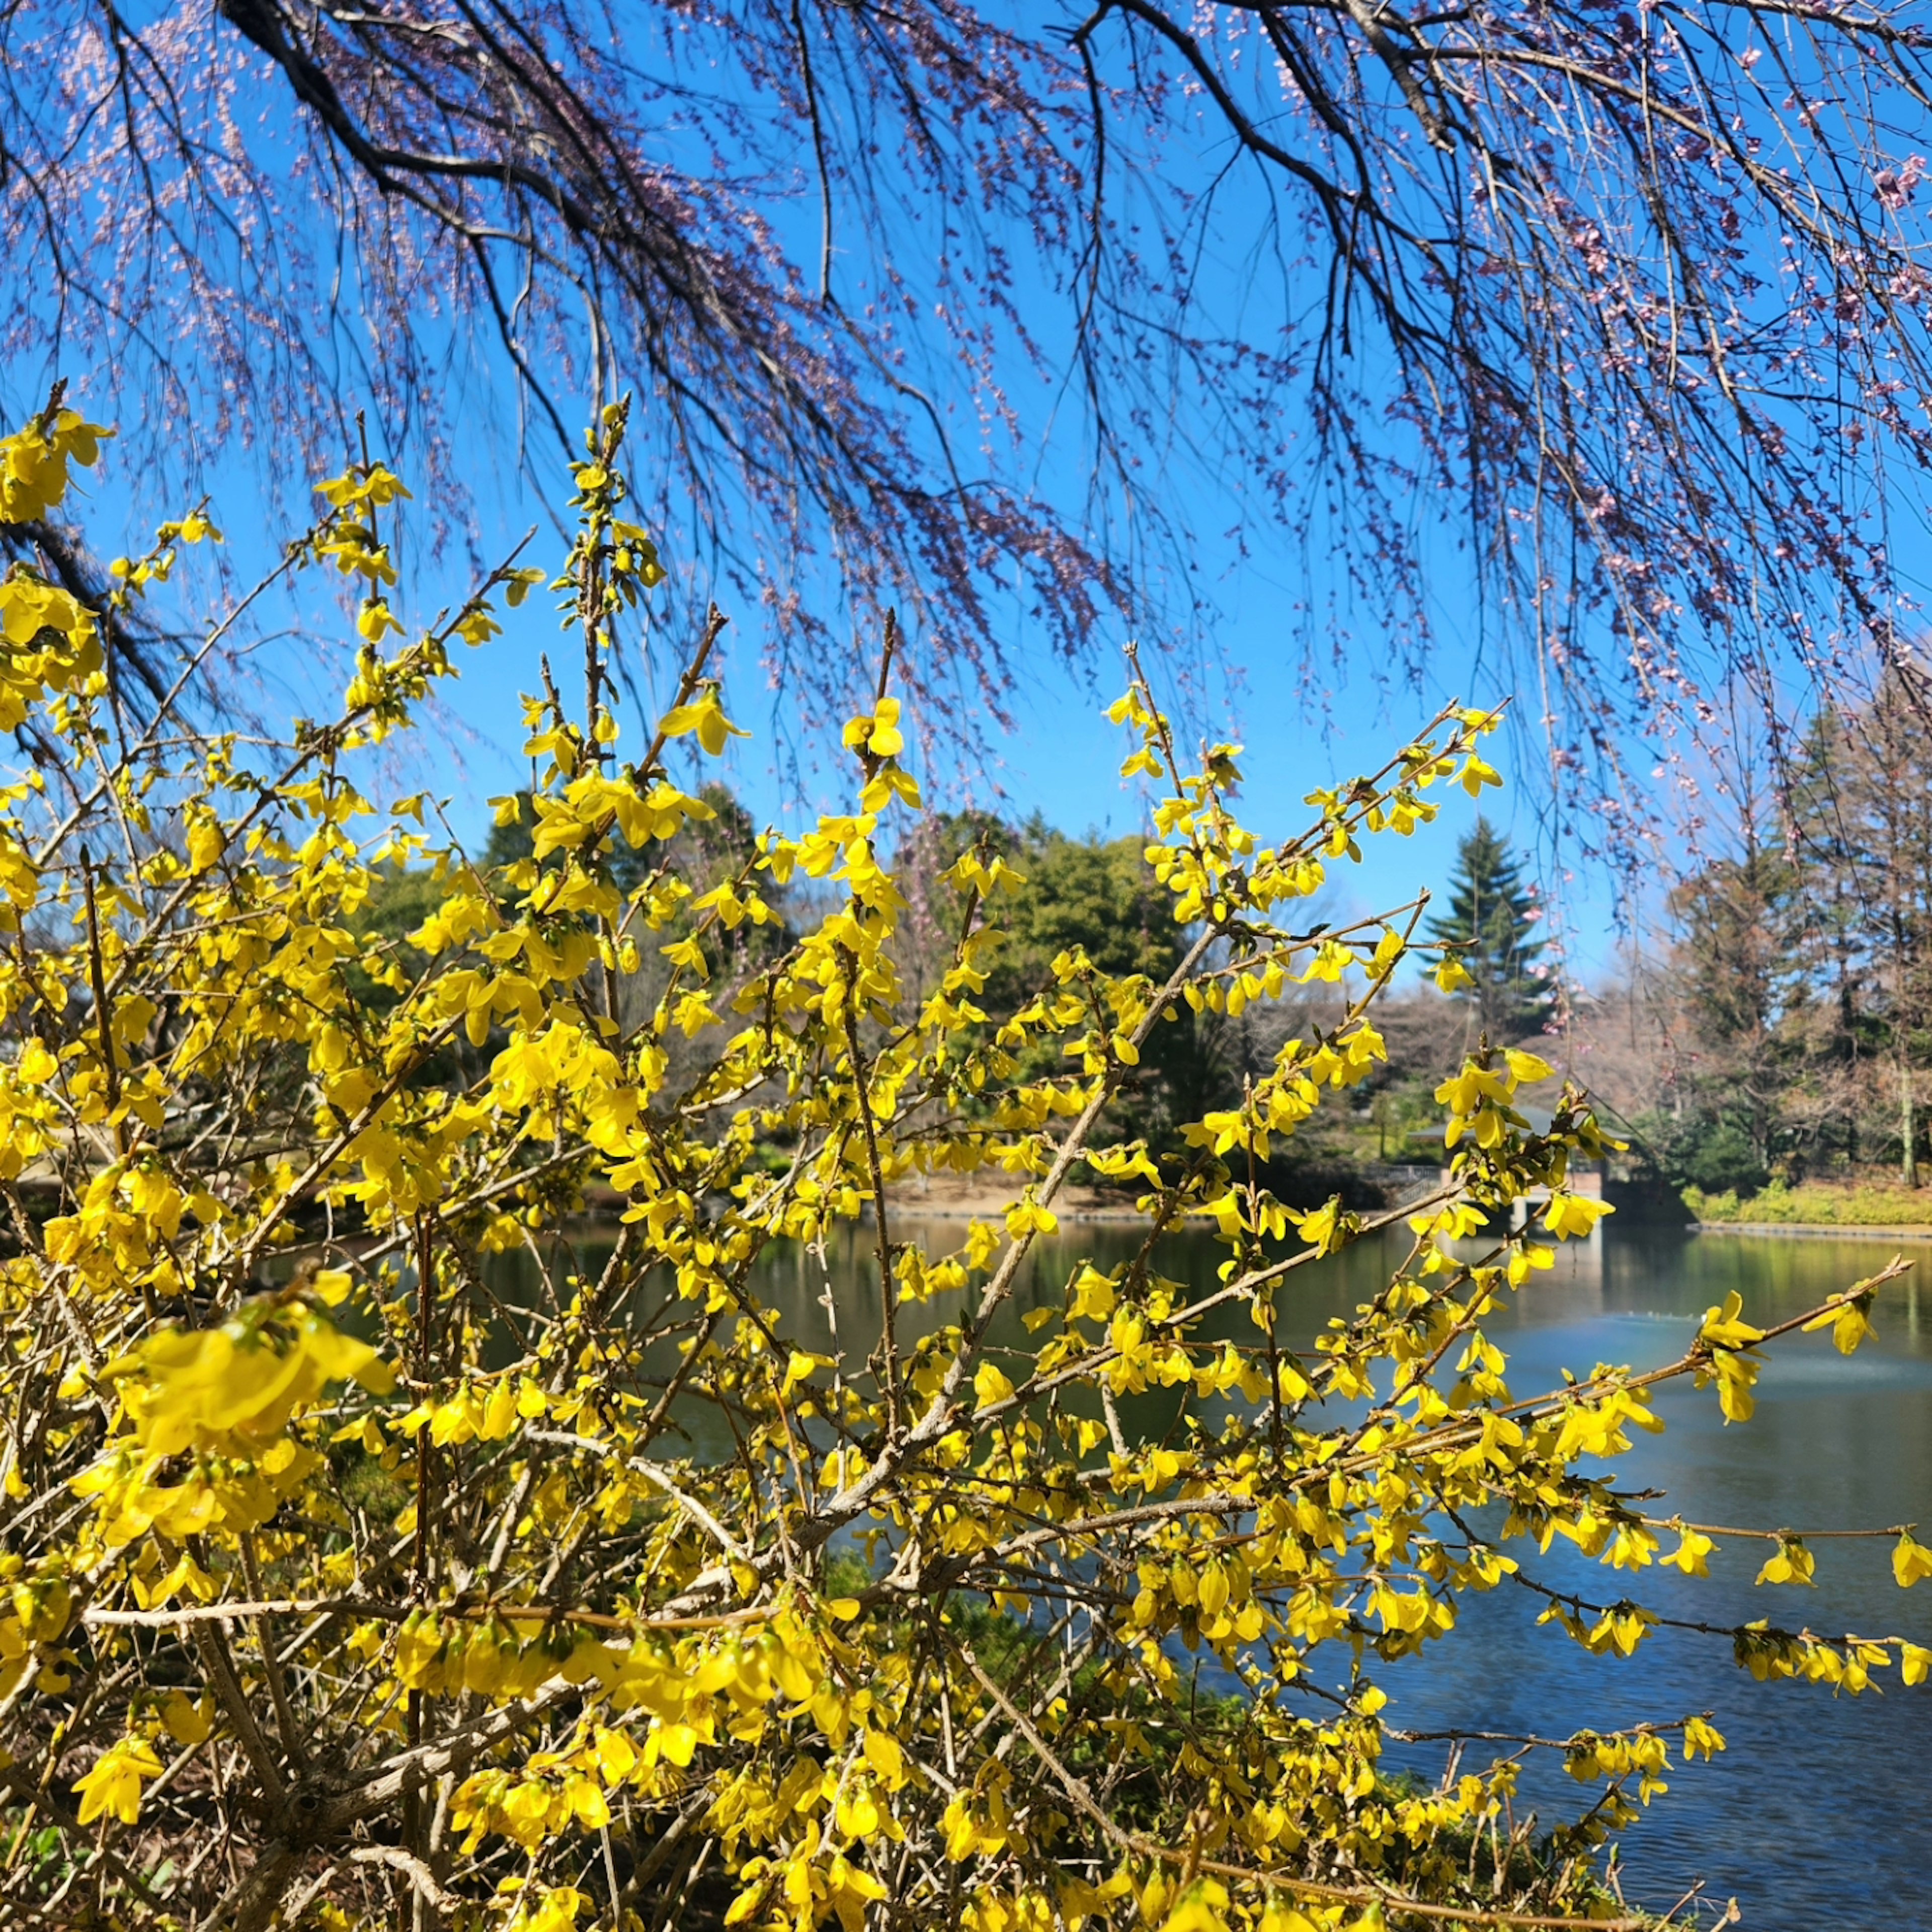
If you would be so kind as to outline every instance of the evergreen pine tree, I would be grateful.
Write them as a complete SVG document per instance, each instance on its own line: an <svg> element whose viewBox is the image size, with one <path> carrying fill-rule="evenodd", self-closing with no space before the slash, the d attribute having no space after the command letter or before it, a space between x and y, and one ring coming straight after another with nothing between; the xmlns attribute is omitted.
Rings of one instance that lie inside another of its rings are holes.
<svg viewBox="0 0 1932 1932"><path fill-rule="evenodd" d="M1533 891L1522 882L1521 862L1510 854L1505 841L1484 818L1479 817L1473 830L1461 842L1447 911L1428 923L1430 938L1453 944L1475 986L1464 994L1477 1023L1494 1042L1513 1042L1544 1029L1554 1010L1555 986L1536 969L1546 943L1532 936L1537 913Z"/></svg>

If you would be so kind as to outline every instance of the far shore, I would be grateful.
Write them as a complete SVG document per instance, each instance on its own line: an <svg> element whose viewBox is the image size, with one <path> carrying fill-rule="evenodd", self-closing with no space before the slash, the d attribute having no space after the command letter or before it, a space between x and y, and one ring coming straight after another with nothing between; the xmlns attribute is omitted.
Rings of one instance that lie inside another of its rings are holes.
<svg viewBox="0 0 1932 1932"><path fill-rule="evenodd" d="M914 1220L1001 1220L1027 1185L1025 1177L1012 1177L1006 1184L989 1184L986 1175L944 1174L910 1178L892 1185L888 1198L894 1215ZM1123 1192L1076 1185L1063 1187L1052 1202L1051 1211L1062 1222L1132 1224L1145 1221L1146 1214L1134 1204L1136 1197Z"/></svg>
<svg viewBox="0 0 1932 1932"><path fill-rule="evenodd" d="M1791 1236L1798 1238L1932 1242L1932 1224L1870 1225L1814 1222L1701 1221L1689 1222L1690 1230L1702 1234Z"/></svg>

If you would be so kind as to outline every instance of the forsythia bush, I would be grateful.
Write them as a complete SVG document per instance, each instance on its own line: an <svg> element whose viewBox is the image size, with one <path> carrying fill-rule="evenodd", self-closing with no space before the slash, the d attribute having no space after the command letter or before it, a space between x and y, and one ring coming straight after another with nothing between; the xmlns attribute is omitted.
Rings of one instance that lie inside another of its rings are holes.
<svg viewBox="0 0 1932 1932"><path fill-rule="evenodd" d="M1511 1100L1542 1062L1485 1048L1443 1088L1454 1180L1404 1211L1412 1238L1382 1292L1299 1354L1277 1333L1277 1298L1298 1270L1397 1216L1290 1210L1256 1184L1253 1161L1378 1059L1372 1004L1410 951L1415 913L1304 934L1292 915L1361 837L1429 818L1432 788L1493 782L1474 746L1494 716L1452 709L1377 773L1317 796L1308 830L1264 848L1231 814L1234 747L1189 770L1140 675L1112 712L1162 799L1148 856L1191 944L1167 984L1108 978L1073 952L1024 1008L994 1022L976 1006L1011 876L982 848L956 865L965 914L944 979L915 999L894 962L902 898L885 854L920 801L889 688L848 730L854 808L697 890L673 862L680 829L710 810L666 763L674 740L717 754L732 731L700 639L666 716L621 727L605 665L612 625L660 574L649 538L626 520L616 410L576 471L577 538L556 575L506 566L425 630L403 621L384 530L407 493L380 464L336 477L283 567L360 580L360 662L336 717L274 745L126 708L104 669L101 613L20 568L0 585L0 710L25 754L0 802L0 1160L8 1241L0 1277L0 1706L7 1922L68 1927L578 1928L957 1923L976 1932L1631 1922L1600 1887L1597 1856L1671 1761L1723 1742L1696 1718L1559 1746L1594 1798L1580 1822L1532 1844L1510 1807L1517 1749L1433 1789L1384 1774L1379 1664L1426 1647L1553 1538L1631 1571L1658 1558L1701 1573L1712 1539L1618 1492L1611 1469L1665 1379L1693 1376L1742 1420L1766 1336L1725 1308L1675 1366L1639 1376L1609 1366L1539 1397L1513 1392L1484 1319L1604 1210L1565 1187L1569 1163L1605 1144L1576 1092L1537 1134ZM409 800L385 811L352 778L508 605L547 584L585 666L580 703L544 686L526 704L532 855L488 873ZM1166 1155L1110 1134L1109 1107L1154 1030L1182 1005L1231 1012L1314 976L1360 987L1348 1012ZM818 1244L855 1222L889 1291L872 1328L813 1347L755 1294L756 1265L775 1244ZM1124 1266L1075 1265L1025 1349L1010 1346L1014 1291L1070 1182L1134 1186L1144 1238ZM48 514L101 436L59 402L0 447L7 517ZM1736 1642L1751 1670L1852 1685L1924 1652L1752 1625ZM945 1252L905 1234L908 1184L940 1168L998 1174L1010 1204ZM820 882L817 925L726 984L725 943L794 874ZM1614 1587L1548 1613L1588 1648L1628 1653L1657 1620ZM433 871L434 908L401 943L360 916L397 866ZM1211 1292L1162 1276L1162 1236L1188 1223L1216 1230L1227 1258ZM115 572L126 606L215 532L196 514ZM1814 1312L1847 1349L1863 1334L1875 1280ZM1187 1652L1218 1659L1227 1696L1188 1693ZM1476 1235L1531 1190L1539 1202L1519 1233ZM1802 1546L1778 1542L1766 1577L1809 1574ZM1904 1539L1902 1582L1932 1560Z"/></svg>

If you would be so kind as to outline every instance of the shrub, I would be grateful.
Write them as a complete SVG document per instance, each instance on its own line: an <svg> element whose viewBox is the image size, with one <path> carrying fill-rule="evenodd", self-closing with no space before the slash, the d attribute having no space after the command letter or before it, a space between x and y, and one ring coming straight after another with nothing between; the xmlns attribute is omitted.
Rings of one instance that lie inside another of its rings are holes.
<svg viewBox="0 0 1932 1932"><path fill-rule="evenodd" d="M1636 1140L1643 1162L1670 1185L1711 1196L1729 1190L1748 1193L1766 1186L1771 1176L1744 1126L1725 1117L1694 1114L1680 1121L1666 1114L1652 1113L1637 1120Z"/></svg>
<svg viewBox="0 0 1932 1932"><path fill-rule="evenodd" d="M1932 1222L1932 1203L1924 1194L1895 1186L1853 1185L1805 1183L1791 1188L1774 1180L1760 1193L1741 1198L1735 1191L1706 1196L1694 1189L1685 1190L1684 1198L1696 1218L1708 1222L1806 1226L1914 1226Z"/></svg>
<svg viewBox="0 0 1932 1932"><path fill-rule="evenodd" d="M764 836L734 874L697 892L664 856L708 808L666 761L681 738L715 756L734 728L698 640L666 716L625 740L606 666L611 629L656 574L649 539L626 520L616 410L576 471L576 539L551 586L587 667L580 709L548 689L529 701L530 848L495 869L425 834L413 801L380 810L355 775L541 574L506 566L427 629L402 626L381 532L405 494L380 464L332 478L292 562L362 578L360 661L338 715L274 746L124 712L104 675L100 614L23 571L0 585L7 721L42 753L0 815L5 1200L0 1695L14 1909L39 1923L340 1928L864 1924L892 1917L974 1928L1367 1924L1374 1914L1622 1923L1594 1861L1682 1754L1722 1745L1695 1717L1559 1746L1586 1796L1580 1818L1532 1844L1510 1808L1517 1746L1430 1792L1383 1776L1384 1664L1441 1640L1468 1592L1535 1585L1532 1549L1560 1535L1622 1571L1662 1559L1701 1573L1714 1539L1620 1492L1609 1468L1670 1376L1714 1383L1727 1418L1748 1417L1761 1335L1730 1304L1672 1366L1513 1395L1485 1319L1604 1210L1566 1189L1568 1162L1605 1144L1574 1090L1536 1134L1511 1103L1543 1062L1484 1047L1442 1088L1454 1180L1407 1210L1412 1237L1381 1294L1300 1352L1280 1332L1276 1298L1300 1270L1394 1216L1285 1208L1248 1166L1378 1060L1372 1006L1407 952L1417 910L1305 932L1292 914L1365 837L1428 818L1440 788L1493 782L1475 746L1494 715L1451 708L1375 772L1316 796L1308 830L1263 848L1233 818L1234 747L1188 770L1139 673L1112 712L1161 794L1148 851L1184 946L1161 982L1066 951L1002 1028L981 1024L1011 872L969 853L956 874L970 902L949 970L916 1007L895 968L899 896L881 842L920 802L890 695L849 725L854 806L797 838ZM1110 1131L1110 1104L1168 1012L1221 1010L1349 974L1348 1010L1160 1160ZM815 1345L755 1292L760 1256L861 1220L886 1294L873 1328ZM1145 1239L1125 1264L1073 1267L1029 1340L1011 1304L1064 1184L1081 1172L1139 1184ZM1753 1672L1859 1686L1882 1666L1924 1677L1925 1652L1752 1626L1733 1638ZM906 1234L902 1188L938 1167L1005 1174L1011 1204L944 1252ZM44 514L98 434L57 406L2 446L9 514ZM1549 1618L1590 1650L1629 1653L1654 1625L1616 1583L1599 1604L1550 1598ZM725 945L796 874L823 907L771 956ZM1163 1276L1162 1237L1189 1222L1215 1229L1227 1258L1210 1292ZM434 881L433 902L404 936L362 914L398 866ZM188 518L117 573L131 601L212 530ZM618 1202L598 1266L561 1237L596 1190ZM1548 1187L1528 1228L1469 1250L1485 1210ZM1855 1346L1882 1274L1815 1313ZM1187 1654L1216 1659L1231 1695L1181 1695ZM1802 1580L1810 1554L1771 1532L1765 1580Z"/></svg>
<svg viewBox="0 0 1932 1932"><path fill-rule="evenodd" d="M1683 1168L1690 1182L1699 1187L1717 1190L1760 1187L1766 1184L1768 1172L1745 1132L1734 1123L1720 1120L1686 1150Z"/></svg>

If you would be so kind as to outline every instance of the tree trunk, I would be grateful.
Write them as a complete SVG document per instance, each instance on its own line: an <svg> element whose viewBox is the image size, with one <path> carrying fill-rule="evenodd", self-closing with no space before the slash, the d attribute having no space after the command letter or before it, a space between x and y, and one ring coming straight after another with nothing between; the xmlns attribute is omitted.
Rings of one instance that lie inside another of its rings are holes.
<svg viewBox="0 0 1932 1932"><path fill-rule="evenodd" d="M1901 1065L1900 1071L1900 1124L1902 1142L1902 1179L1906 1187L1916 1189L1919 1184L1916 1150L1917 1126L1912 1069L1907 1065Z"/></svg>

